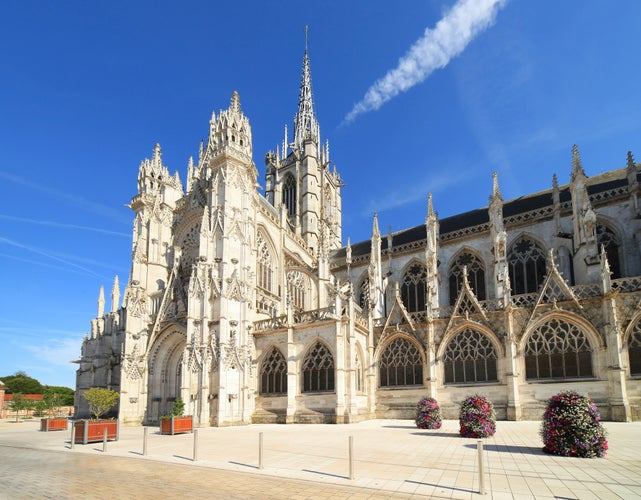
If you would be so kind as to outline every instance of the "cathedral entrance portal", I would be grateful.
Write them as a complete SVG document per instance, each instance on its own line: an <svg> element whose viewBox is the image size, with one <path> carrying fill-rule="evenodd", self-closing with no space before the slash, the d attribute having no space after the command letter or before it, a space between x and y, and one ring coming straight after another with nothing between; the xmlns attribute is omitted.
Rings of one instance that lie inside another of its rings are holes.
<svg viewBox="0 0 641 500"><path fill-rule="evenodd" d="M174 400L181 396L183 355L186 343L184 330L168 329L161 334L155 341L150 353L147 416L147 422L158 422L160 417L171 413Z"/></svg>

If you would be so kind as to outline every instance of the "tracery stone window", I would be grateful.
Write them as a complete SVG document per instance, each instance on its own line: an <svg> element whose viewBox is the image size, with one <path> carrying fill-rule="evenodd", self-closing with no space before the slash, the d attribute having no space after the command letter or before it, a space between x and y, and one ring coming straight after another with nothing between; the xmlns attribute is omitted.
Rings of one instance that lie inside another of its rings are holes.
<svg viewBox="0 0 641 500"><path fill-rule="evenodd" d="M632 331L628 339L628 352L630 372L631 375L641 375L641 321L637 321L634 326Z"/></svg>
<svg viewBox="0 0 641 500"><path fill-rule="evenodd" d="M357 351L355 358L355 386L356 392L363 392L363 386L364 388L363 379L363 365L361 357Z"/></svg>
<svg viewBox="0 0 641 500"><path fill-rule="evenodd" d="M408 312L424 311L426 307L426 284L427 272L426 267L418 263L411 265L404 275L401 287L401 299Z"/></svg>
<svg viewBox="0 0 641 500"><path fill-rule="evenodd" d="M526 379L531 380L593 377L591 346L585 334L578 326L560 319L555 318L541 325L529 336L525 349Z"/></svg>
<svg viewBox="0 0 641 500"><path fill-rule="evenodd" d="M318 341L310 348L305 357L302 365L303 383L302 392L334 392L334 362L333 357L326 346L322 342Z"/></svg>
<svg viewBox="0 0 641 500"><path fill-rule="evenodd" d="M296 183L293 174L287 174L283 185L282 198L282 202L285 206L290 217L296 214Z"/></svg>
<svg viewBox="0 0 641 500"><path fill-rule="evenodd" d="M367 311L369 308L369 302L370 298L369 289L369 277L365 277L361 283L359 287L359 305L363 311Z"/></svg>
<svg viewBox="0 0 641 500"><path fill-rule="evenodd" d="M181 250L181 254L180 275L186 287L191 276L193 264L196 262L198 256L201 224L199 222L190 228L182 239L180 244Z"/></svg>
<svg viewBox="0 0 641 500"><path fill-rule="evenodd" d="M530 239L526 238L522 238L512 246L507 256L512 294L517 295L527 293L533 293L537 291L542 283L546 272L546 260L544 251L534 242Z"/></svg>
<svg viewBox="0 0 641 500"><path fill-rule="evenodd" d="M415 345L407 339L401 337L394 340L386 347L379 360L379 383L380 387L405 386L414 385L422 385L422 376L423 364L421 354Z"/></svg>
<svg viewBox="0 0 641 500"><path fill-rule="evenodd" d="M468 383L491 382L497 381L497 353L491 340L484 334L467 327L452 338L446 348L443 356L445 383Z"/></svg>
<svg viewBox="0 0 641 500"><path fill-rule="evenodd" d="M599 250L604 246L610 268L612 278L617 279L622 277L620 254L620 242L618 236L609 228L603 225L597 225L596 231Z"/></svg>
<svg viewBox="0 0 641 500"><path fill-rule="evenodd" d="M279 349L273 347L266 356L261 364L260 381L260 394L287 394L287 364L285 358Z"/></svg>
<svg viewBox="0 0 641 500"><path fill-rule="evenodd" d="M480 258L472 253L467 252L458 256L450 268L449 279L450 305L454 305L463 283L463 271L465 266L467 266L468 280L470 286L478 300L485 300L486 296L485 280L484 265Z"/></svg>
<svg viewBox="0 0 641 500"><path fill-rule="evenodd" d="M271 253L268 245L259 232L257 239L257 247L258 251L257 260L257 266L258 276L257 283L259 287L271 292L273 289L273 262Z"/></svg>
<svg viewBox="0 0 641 500"><path fill-rule="evenodd" d="M289 300L291 300L293 307L300 309L304 309L305 287L306 280L304 274L298 271L287 271L287 288Z"/></svg>

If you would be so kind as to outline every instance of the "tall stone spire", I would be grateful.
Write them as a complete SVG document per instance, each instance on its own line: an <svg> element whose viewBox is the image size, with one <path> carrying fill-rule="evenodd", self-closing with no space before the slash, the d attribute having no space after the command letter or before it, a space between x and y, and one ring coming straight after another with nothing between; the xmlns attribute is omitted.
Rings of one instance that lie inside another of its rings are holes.
<svg viewBox="0 0 641 500"><path fill-rule="evenodd" d="M303 142L307 140L313 140L317 146L320 145L320 128L314 112L312 89L311 78L310 63L307 46L307 35L308 27L305 28L306 38L306 46L303 61L303 66L299 98L298 110L294 120L294 137L295 147L298 149L302 148Z"/></svg>
<svg viewBox="0 0 641 500"><path fill-rule="evenodd" d="M506 258L507 238L507 234L505 230L503 218L503 198L500 191L497 171L492 174L492 194L489 199L490 235L494 258L494 292L497 299L502 299L504 304L508 304L510 293L509 272Z"/></svg>
<svg viewBox="0 0 641 500"><path fill-rule="evenodd" d="M105 297L104 296L104 286L101 285L100 288L98 301L98 305L97 318L101 318L104 314Z"/></svg>
<svg viewBox="0 0 641 500"><path fill-rule="evenodd" d="M117 274L114 279L114 282L111 294L112 303L111 312L117 312L119 305L120 299L120 295L119 280Z"/></svg>
<svg viewBox="0 0 641 500"><path fill-rule="evenodd" d="M384 304L382 267L381 256L381 239L377 213L374 213L372 234L371 241L371 247L370 262L368 270L369 284L369 290L370 310L373 318L381 318L384 314Z"/></svg>
<svg viewBox="0 0 641 500"><path fill-rule="evenodd" d="M427 214L425 222L426 230L426 236L425 257L427 272L427 288L426 305L428 316L431 317L434 310L439 307L438 288L439 288L438 267L439 235L439 229L438 214L434 211L432 198L432 194L429 192L427 202Z"/></svg>

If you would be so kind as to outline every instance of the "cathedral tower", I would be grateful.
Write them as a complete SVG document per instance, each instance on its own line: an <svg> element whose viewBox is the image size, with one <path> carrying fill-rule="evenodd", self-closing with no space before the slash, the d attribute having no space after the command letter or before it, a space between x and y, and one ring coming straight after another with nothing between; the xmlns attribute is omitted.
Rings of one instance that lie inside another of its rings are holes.
<svg viewBox="0 0 641 500"><path fill-rule="evenodd" d="M286 212L288 221L292 230L299 234L314 253L321 253L321 245L331 250L341 246L342 209L340 189L343 183L335 168L330 171L329 143L321 144L320 129L314 110L309 55L306 47L304 55L298 109L294 119L294 133L293 142L289 142L287 127L282 147L282 154L270 152L266 156L266 197L271 204Z"/></svg>

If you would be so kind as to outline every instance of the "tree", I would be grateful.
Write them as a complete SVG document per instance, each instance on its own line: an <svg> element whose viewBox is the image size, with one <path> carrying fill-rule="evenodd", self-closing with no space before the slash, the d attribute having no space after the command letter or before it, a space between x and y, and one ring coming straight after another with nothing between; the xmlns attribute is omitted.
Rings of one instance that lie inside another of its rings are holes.
<svg viewBox="0 0 641 500"><path fill-rule="evenodd" d="M20 411L26 411L34 407L34 402L26 398L20 393L14 393L12 399L9 404L9 409L16 412L16 422L18 422L19 416Z"/></svg>
<svg viewBox="0 0 641 500"><path fill-rule="evenodd" d="M14 394L18 393L25 394L43 394L44 390L43 386L38 380L28 376L24 371L19 371L12 375L0 378L6 387L6 392L9 394Z"/></svg>
<svg viewBox="0 0 641 500"><path fill-rule="evenodd" d="M111 409L118 403L119 393L113 390L105 388L94 387L85 391L83 396L88 401L90 412L94 417L97 420Z"/></svg>
<svg viewBox="0 0 641 500"><path fill-rule="evenodd" d="M64 386L54 386L44 385L44 394L51 393L57 394L59 399L59 406L74 406L74 390Z"/></svg>

